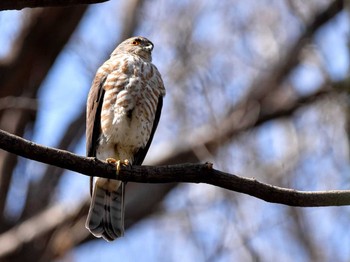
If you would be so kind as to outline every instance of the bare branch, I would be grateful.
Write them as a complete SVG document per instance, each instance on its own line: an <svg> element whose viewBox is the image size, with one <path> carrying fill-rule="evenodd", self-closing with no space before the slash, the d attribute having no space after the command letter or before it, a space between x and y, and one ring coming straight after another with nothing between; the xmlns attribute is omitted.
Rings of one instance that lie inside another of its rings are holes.
<svg viewBox="0 0 350 262"><path fill-rule="evenodd" d="M94 158L87 158L73 154L67 151L41 146L32 142L0 130L0 148L12 153L34 160L68 169L74 171L90 176L96 176L127 181L145 183L169 183L176 182L205 183L238 192L243 193L259 198L268 202L277 203L293 206L313 207L318 206L333 206L350 205L350 190L317 191L313 192L309 191L298 191L274 186L262 183L253 178L253 179L241 177L213 169L211 164L185 164L166 166L134 166L122 167L120 173L116 174L115 165L107 164Z"/></svg>
<svg viewBox="0 0 350 262"><path fill-rule="evenodd" d="M20 10L27 7L31 8L38 7L52 7L65 6L69 6L81 4L89 4L100 3L108 1L109 0L2 0L0 4L0 10Z"/></svg>

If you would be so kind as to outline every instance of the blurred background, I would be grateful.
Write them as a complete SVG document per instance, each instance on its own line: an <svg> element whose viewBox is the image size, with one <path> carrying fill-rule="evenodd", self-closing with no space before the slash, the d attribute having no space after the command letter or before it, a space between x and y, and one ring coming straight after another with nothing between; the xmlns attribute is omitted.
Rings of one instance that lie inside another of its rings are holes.
<svg viewBox="0 0 350 262"><path fill-rule="evenodd" d="M39 8L0 12L0 128L43 145L65 149L85 156L85 105L88 91L97 69L109 56L118 43L131 36L140 35L147 37L154 43L153 60L163 77L167 91L160 123L145 163L151 165L212 161L216 169L279 186L301 190L323 190L350 189L349 140L350 26L349 12L342 1L318 0L205 1L167 0L125 0L93 5L62 8ZM350 207L297 208L268 203L252 197L203 184L174 184L154 185L129 183L127 188L125 237L111 243L92 237L84 226L89 203L89 177L31 161L0 151L0 261L145 261L350 261Z"/></svg>

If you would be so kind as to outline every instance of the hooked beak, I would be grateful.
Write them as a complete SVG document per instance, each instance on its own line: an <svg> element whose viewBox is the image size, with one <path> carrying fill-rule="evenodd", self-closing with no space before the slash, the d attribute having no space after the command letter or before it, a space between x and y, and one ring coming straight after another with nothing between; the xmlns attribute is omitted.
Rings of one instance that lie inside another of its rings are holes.
<svg viewBox="0 0 350 262"><path fill-rule="evenodd" d="M145 49L150 50L148 51L152 51L154 47L154 44L153 43L149 41L145 47Z"/></svg>

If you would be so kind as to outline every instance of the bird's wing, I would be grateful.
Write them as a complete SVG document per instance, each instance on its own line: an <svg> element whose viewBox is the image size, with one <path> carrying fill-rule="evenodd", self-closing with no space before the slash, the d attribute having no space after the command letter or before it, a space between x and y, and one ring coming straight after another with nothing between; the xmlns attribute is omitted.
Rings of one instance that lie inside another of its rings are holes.
<svg viewBox="0 0 350 262"><path fill-rule="evenodd" d="M97 142L100 135L101 122L100 119L101 112L105 90L103 89L103 85L106 79L107 75L96 75L96 76L92 85L89 93L87 105L86 128L86 153L88 157L92 157L96 156L96 152Z"/></svg>
<svg viewBox="0 0 350 262"><path fill-rule="evenodd" d="M86 125L86 153L88 157L96 157L96 152L98 141L100 135L101 123L100 118L103 101L105 90L102 88L107 78L107 74L97 74L95 77L88 96L87 106ZM93 177L90 177L90 193L92 196L93 184Z"/></svg>

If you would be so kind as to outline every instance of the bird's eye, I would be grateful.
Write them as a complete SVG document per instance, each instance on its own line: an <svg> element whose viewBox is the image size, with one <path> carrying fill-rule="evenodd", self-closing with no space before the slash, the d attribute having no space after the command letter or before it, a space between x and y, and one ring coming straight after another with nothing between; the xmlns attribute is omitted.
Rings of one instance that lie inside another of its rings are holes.
<svg viewBox="0 0 350 262"><path fill-rule="evenodd" d="M139 39L135 39L132 43L134 45L139 45L140 44L140 40Z"/></svg>

